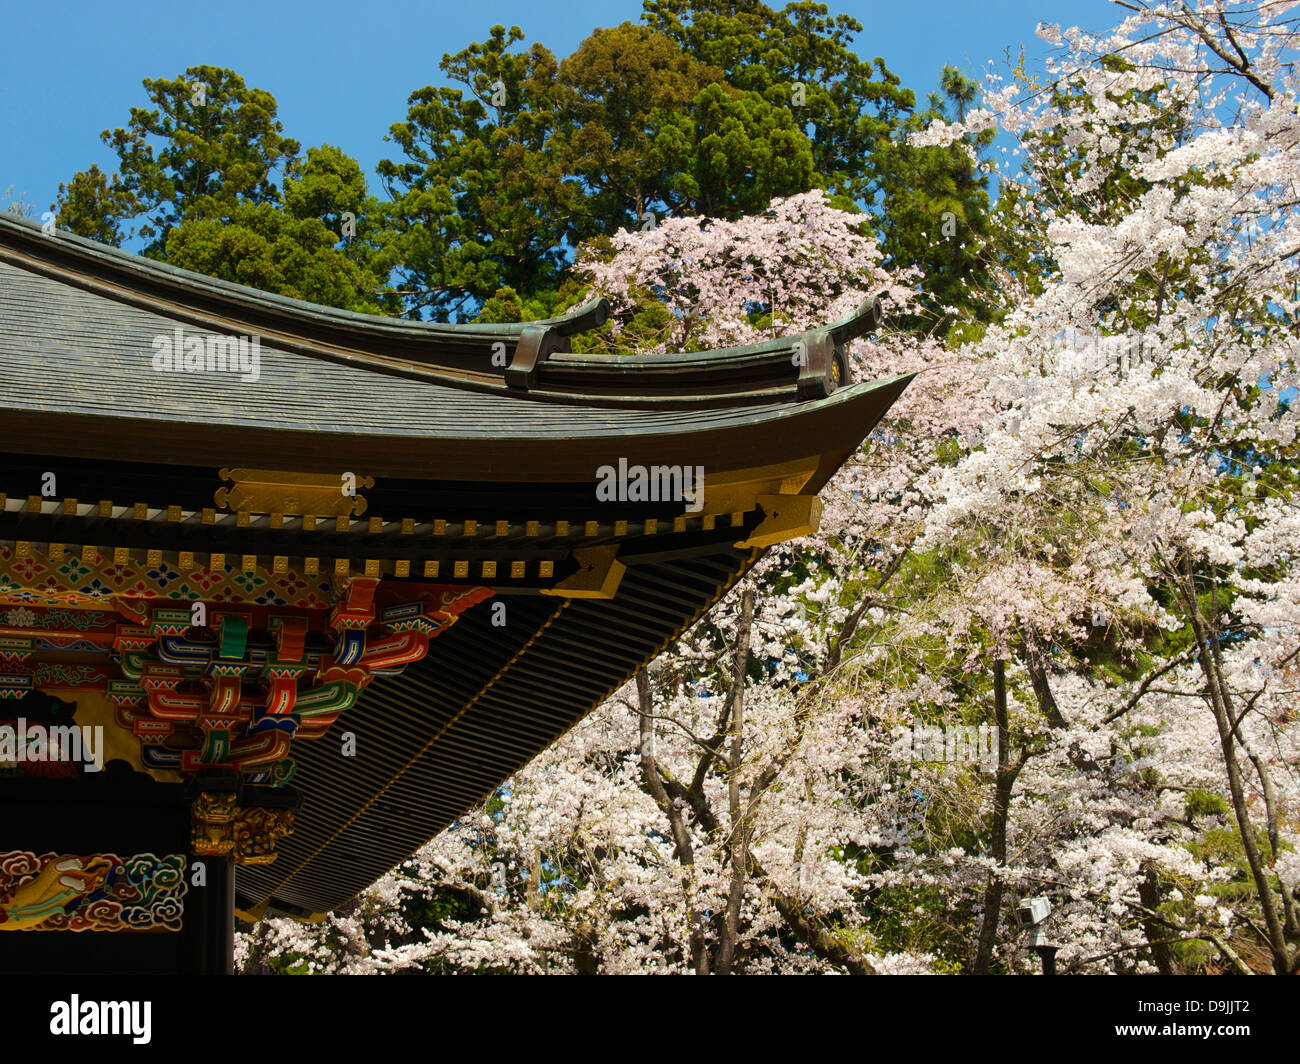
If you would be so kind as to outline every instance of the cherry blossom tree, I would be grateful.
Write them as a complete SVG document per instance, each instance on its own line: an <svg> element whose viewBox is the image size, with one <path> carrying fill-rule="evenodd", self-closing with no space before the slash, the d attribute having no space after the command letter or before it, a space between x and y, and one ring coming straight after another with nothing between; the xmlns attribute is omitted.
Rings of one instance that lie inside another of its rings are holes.
<svg viewBox="0 0 1300 1064"><path fill-rule="evenodd" d="M997 527L1016 537L1014 571L998 573L1013 601L1054 583L1060 607L1017 622L1035 631L1037 645L1116 652L1121 669L1136 677L1104 720L1138 722L1169 739L1195 721L1195 733L1177 736L1184 757L1157 762L1175 788L1208 790L1226 805L1251 899L1233 906L1276 972L1295 971L1299 958L1293 871L1297 792L1294 721L1295 662L1300 645L1296 598L1296 430L1297 156L1296 39L1283 4L1217 4L1145 6L1104 38L1043 26L1039 32L1061 48L1044 85L1012 82L986 94L986 106L1028 151L1013 200L1029 233L1042 234L1033 261L1051 265L1038 291L1009 272L1008 314L976 344L987 393L1001 411L978 447L953 466L935 471L925 545ZM1159 914L1159 890L1125 892L1151 921L1186 926ZM1167 699L1151 717L1151 695ZM1230 946L1224 956L1246 967ZM1205 853L1204 837L1187 844Z"/></svg>
<svg viewBox="0 0 1300 1064"><path fill-rule="evenodd" d="M370 944L395 936L359 932L356 913L333 916L327 926L304 929L274 922L275 930L247 940L249 964L272 950L304 957L328 970L410 965L618 971L849 970L918 966L909 956L877 956L857 897L867 888L863 872L836 852L848 837L861 836L867 791L839 810L834 798L846 765L885 778L889 740L843 686L841 668L919 528L919 486L941 438L953 440L976 424L976 399L956 353L894 333L854 351L855 372L863 379L924 370L869 446L827 487L822 531L804 543L773 549L698 627L501 791L494 810L467 818L420 853L411 868L376 887L374 897L422 894L430 879L476 900L472 918L391 951ZM617 325L637 312L647 291L673 312L661 346L737 343L817 326L882 293L905 307L914 291L885 274L862 215L834 209L820 191L776 201L764 216L729 222L674 218L651 230L618 234L613 259L583 255L578 266L612 298ZM875 757L865 756L863 743L874 731Z"/></svg>

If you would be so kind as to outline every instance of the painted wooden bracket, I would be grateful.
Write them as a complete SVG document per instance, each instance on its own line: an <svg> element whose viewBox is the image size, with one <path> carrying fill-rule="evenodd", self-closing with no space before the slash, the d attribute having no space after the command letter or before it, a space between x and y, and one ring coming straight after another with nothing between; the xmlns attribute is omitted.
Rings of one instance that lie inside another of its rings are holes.
<svg viewBox="0 0 1300 1064"><path fill-rule="evenodd" d="M764 513L764 518L747 539L735 544L741 548L763 547L814 533L819 526L822 509L821 499L814 495L759 495L756 501Z"/></svg>
<svg viewBox="0 0 1300 1064"><path fill-rule="evenodd" d="M583 548L575 548L572 553L579 566L578 571L550 588L538 589L541 595L569 598L586 598L609 599L614 598L627 567L617 558L618 544L612 544Z"/></svg>

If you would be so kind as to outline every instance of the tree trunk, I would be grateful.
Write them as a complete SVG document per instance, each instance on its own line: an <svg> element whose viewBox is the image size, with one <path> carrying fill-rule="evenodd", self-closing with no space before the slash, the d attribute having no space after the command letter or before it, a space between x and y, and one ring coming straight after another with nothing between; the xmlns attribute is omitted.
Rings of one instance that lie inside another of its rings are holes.
<svg viewBox="0 0 1300 1064"><path fill-rule="evenodd" d="M682 885L687 911L689 934L688 948L692 967L698 975L708 974L709 959L706 947L704 919L694 903L693 845L680 808L667 793L662 773L653 753L653 704L647 672L643 669L636 674L639 715L640 756L643 779L647 790L668 819L674 842L677 859L682 869Z"/></svg>
<svg viewBox="0 0 1300 1064"><path fill-rule="evenodd" d="M1183 579L1179 584L1197 644L1199 661L1209 689L1211 707L1219 733L1233 811L1238 825L1246 859L1255 883L1276 974L1288 974L1292 964L1263 860L1258 848L1254 826L1249 814L1239 763L1236 757L1235 727L1230 695L1224 682L1217 652L1217 637L1212 633L1200 610L1190 556L1184 555L1182 561Z"/></svg>
<svg viewBox="0 0 1300 1064"><path fill-rule="evenodd" d="M1161 975L1174 975L1173 954L1166 939L1168 932L1149 915L1144 915L1143 924L1153 961ZM1143 870L1144 874L1138 885L1139 899L1144 909L1154 912L1158 909L1160 901L1160 891L1154 867L1148 864Z"/></svg>
<svg viewBox="0 0 1300 1064"><path fill-rule="evenodd" d="M998 659L993 665L995 716L998 732L999 757L996 777L992 831L991 854L1000 868L1005 863L1008 814L1013 787L1026 756L1023 752L1015 765L1010 764L1009 724L1005 680L1005 663ZM987 974L991 962L1000 920L1000 912L1003 895L1003 882L996 872L990 876L984 897L984 909L976 956L972 969L974 974Z"/></svg>
<svg viewBox="0 0 1300 1064"><path fill-rule="evenodd" d="M740 924L740 916L747 879L747 860L752 816L741 810L740 774L743 761L744 692L749 653L754 599L753 591L747 588L742 597L742 611L733 663L730 695L731 703L731 731L728 767L729 846L731 873L726 910L719 927L720 939L714 965L717 974L731 974Z"/></svg>

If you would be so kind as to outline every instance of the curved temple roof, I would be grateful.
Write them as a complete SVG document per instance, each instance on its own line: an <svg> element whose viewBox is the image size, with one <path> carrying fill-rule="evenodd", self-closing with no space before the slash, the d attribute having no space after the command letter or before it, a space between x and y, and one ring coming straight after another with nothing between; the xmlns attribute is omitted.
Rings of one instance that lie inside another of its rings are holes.
<svg viewBox="0 0 1300 1064"><path fill-rule="evenodd" d="M547 323L453 326L401 321L323 308L204 277L66 235L45 236L36 224L0 215L0 367L3 409L15 435L44 437L50 414L94 456L110 445L123 459L144 460L165 448L171 461L186 465L220 447L229 466L258 465L272 452L304 469L335 470L337 450L379 475L420 477L432 461L449 460L480 477L502 480L502 463L531 478L570 479L562 458L609 444L674 463L705 448L714 462L729 460L738 428L762 427L775 435L806 431L808 408L798 400L834 396L833 414L816 419L847 455L862 437L858 428L878 410L893 381L836 388L849 374L842 346L880 321L878 302L826 329L740 348L666 356L573 355L562 350L569 335L605 319L602 300ZM238 372L156 372L154 338L171 338L177 327L205 336L259 337L258 380L249 383ZM554 439L561 448L537 462L536 438ZM805 344L805 367L794 366L797 342Z"/></svg>
<svg viewBox="0 0 1300 1064"><path fill-rule="evenodd" d="M275 864L239 868L238 893L245 912L320 913L341 904L451 822L564 732L707 610L770 544L816 527L816 494L883 416L911 377L851 384L845 346L881 322L878 299L836 324L746 347L671 355L623 356L570 353L567 341L608 317L603 299L543 322L452 326L375 317L325 308L191 273L0 214L0 546L91 543L175 559L185 548L301 568L307 558L400 584L442 566L440 582L491 585L510 611L507 627L493 627L483 606L470 609L399 676L376 678L346 717L364 756L342 760L332 739L293 745L303 809ZM218 513L224 481L268 468L301 477L350 471L374 479L366 517L317 522L255 505L240 513ZM601 501L593 490L599 466L633 464L704 468L702 504ZM243 365L222 369L210 358L200 373L157 367L161 351L195 336L245 339ZM61 501L34 496L43 470L58 470ZM583 582L594 557L605 558L604 578Z"/></svg>

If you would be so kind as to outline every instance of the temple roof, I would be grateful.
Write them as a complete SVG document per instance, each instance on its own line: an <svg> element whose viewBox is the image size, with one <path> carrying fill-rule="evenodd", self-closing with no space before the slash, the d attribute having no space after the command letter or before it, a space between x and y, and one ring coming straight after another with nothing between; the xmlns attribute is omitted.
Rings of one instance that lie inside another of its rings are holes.
<svg viewBox="0 0 1300 1064"><path fill-rule="evenodd" d="M485 586L508 605L508 625L496 628L483 605L467 610L398 676L378 676L326 737L292 746L303 807L274 864L239 868L237 887L243 912L309 915L337 907L448 825L571 727L704 613L771 544L817 526L817 493L874 427L911 378L851 384L845 345L880 323L879 300L826 327L739 348L643 357L569 353L569 338L606 320L602 299L545 322L454 326L391 319L324 308L184 271L0 214L0 548L12 543L17 556L61 558L89 545L104 558L226 570L238 559L245 572L361 575L416 594L422 574L444 585ZM703 467L703 508L660 500L610 503L593 491L598 467L619 462ZM179 337L257 338L257 376L206 366L203 373L154 368L161 338L174 342ZM365 477L364 501L321 522L303 502L311 479L342 470ZM340 759L336 731L355 732L359 757ZM59 477L58 498L35 494L47 469Z"/></svg>
<svg viewBox="0 0 1300 1064"><path fill-rule="evenodd" d="M790 458L813 425L843 457L861 441L863 424L875 421L906 382L901 378L835 389L824 380L837 366L792 366L793 344L805 342L812 362L820 357L814 333L738 348L674 355L626 356L576 355L551 348L605 318L603 300L548 322L455 326L403 321L328 309L205 277L64 234L45 236L36 224L0 214L0 410L18 451L31 451L30 440L51 438L70 456L97 457L108 447L121 459L178 464L260 465L269 453L304 470L335 470L341 456L375 476L423 477L433 463L453 462L463 477L499 480L590 480L593 449L661 462L693 461L706 451L714 468L752 460L754 439L764 439L770 462ZM171 338L179 326L185 335L259 336L258 380L249 382L239 372L160 372L154 369L154 337ZM828 327L827 359L842 358L843 343L875 326L881 309L875 301L844 321ZM537 347L533 384L509 384L515 364ZM493 344L504 344L511 365L492 366ZM549 441L544 458L535 448L538 440ZM48 432L52 416L61 430Z"/></svg>

